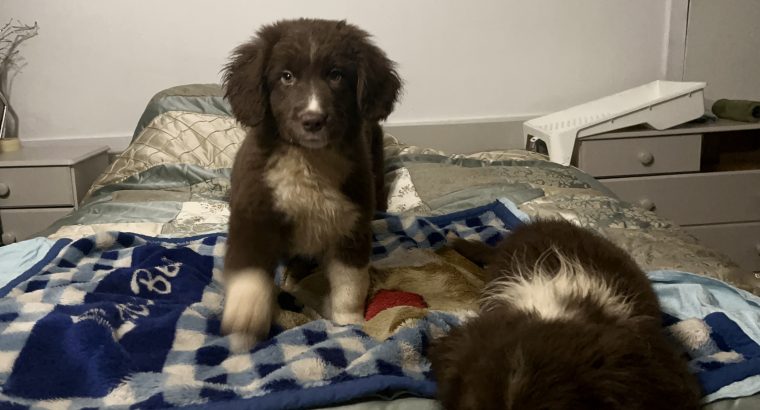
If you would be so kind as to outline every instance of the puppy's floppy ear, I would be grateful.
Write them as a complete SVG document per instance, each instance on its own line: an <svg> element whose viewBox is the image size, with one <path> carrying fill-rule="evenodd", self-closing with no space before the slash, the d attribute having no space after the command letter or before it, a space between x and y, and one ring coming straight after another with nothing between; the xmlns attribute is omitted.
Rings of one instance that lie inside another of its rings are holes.
<svg viewBox="0 0 760 410"><path fill-rule="evenodd" d="M277 26L266 26L259 31L257 37L235 49L232 54L231 61L225 66L223 82L225 92L225 96L231 105L234 116L243 124L249 126L255 126L263 120L268 110L268 97L269 93L266 78L266 71L272 47L276 41Z"/></svg>
<svg viewBox="0 0 760 410"><path fill-rule="evenodd" d="M358 50L357 96L359 109L363 117L369 120L378 121L387 118L393 110L394 106L399 94L402 84L398 74L395 69L395 63L388 58L383 51L369 41L365 33Z"/></svg>

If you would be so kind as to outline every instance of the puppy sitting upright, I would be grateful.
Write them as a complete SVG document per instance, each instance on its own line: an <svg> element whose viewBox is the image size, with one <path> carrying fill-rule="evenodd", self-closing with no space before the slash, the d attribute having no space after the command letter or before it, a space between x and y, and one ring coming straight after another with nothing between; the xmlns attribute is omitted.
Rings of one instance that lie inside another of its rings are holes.
<svg viewBox="0 0 760 410"><path fill-rule="evenodd" d="M368 270L371 242L370 222L375 208L385 210L386 195L383 186L382 132L378 123L392 112L401 84L393 64L380 49L371 43L366 32L345 22L301 19L278 22L261 28L254 39L235 50L224 76L225 91L235 117L250 130L238 153L232 170L228 246L224 269L226 294L222 323L222 332L237 334L236 342L246 347L267 336L275 307L274 273L279 261L313 259L322 263L331 288L328 310L337 324L361 323L369 281Z"/></svg>
<svg viewBox="0 0 760 410"><path fill-rule="evenodd" d="M438 395L445 408L450 410L499 409L531 410L552 409L617 409L648 410L699 409L700 390L696 380L688 371L686 364L662 332L660 310L657 298L647 278L631 257L605 238L565 221L538 221L519 227L495 249L479 243L459 241L454 247L470 259L485 264L491 281L484 292L480 314L435 343L430 355L438 386Z"/></svg>

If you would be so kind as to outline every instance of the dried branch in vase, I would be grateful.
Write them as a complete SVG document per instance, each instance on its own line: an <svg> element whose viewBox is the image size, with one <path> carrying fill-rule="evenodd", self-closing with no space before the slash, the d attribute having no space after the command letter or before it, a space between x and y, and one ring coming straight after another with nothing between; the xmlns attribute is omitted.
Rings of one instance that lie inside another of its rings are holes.
<svg viewBox="0 0 760 410"><path fill-rule="evenodd" d="M38 34L39 27L36 21L33 25L25 25L18 21L15 22L11 19L0 28L0 93L3 98L0 98L1 104L3 104L2 111L0 111L0 139L6 135L13 137L17 136L18 132L18 117L9 102L11 93L12 83L15 77L26 64L25 60L20 53L20 47L22 43Z"/></svg>

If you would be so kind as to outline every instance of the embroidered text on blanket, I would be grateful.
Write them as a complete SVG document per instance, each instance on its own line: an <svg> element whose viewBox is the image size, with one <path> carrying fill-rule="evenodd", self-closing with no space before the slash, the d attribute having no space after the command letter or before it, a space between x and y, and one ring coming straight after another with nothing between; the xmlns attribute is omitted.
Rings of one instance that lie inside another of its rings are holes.
<svg viewBox="0 0 760 410"><path fill-rule="evenodd" d="M134 271L130 285L132 292L139 296L140 292L140 288L139 284L145 285L148 291L158 293L163 295L171 293L171 283L166 277L172 278L176 277L180 270L182 263L178 262L168 265L154 267L159 273L154 275L150 270L141 268ZM140 278L141 274L144 278Z"/></svg>

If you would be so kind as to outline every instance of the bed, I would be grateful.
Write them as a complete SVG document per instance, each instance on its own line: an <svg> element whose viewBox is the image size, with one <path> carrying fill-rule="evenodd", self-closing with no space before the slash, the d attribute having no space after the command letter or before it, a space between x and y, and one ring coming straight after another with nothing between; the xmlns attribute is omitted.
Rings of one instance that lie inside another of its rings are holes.
<svg viewBox="0 0 760 410"><path fill-rule="evenodd" d="M665 331L683 350L704 388L707 409L759 408L760 400L760 281L657 215L617 200L604 186L582 171L550 162L542 155L520 150L493 151L464 155L407 145L390 135L385 137L386 180L391 192L388 213L378 214L373 224L372 284L366 323L362 326L337 326L321 318L319 301L326 284L319 272L297 283L278 270L280 310L269 341L258 344L247 354L232 353L218 326L223 294L220 277L229 209L226 202L231 164L245 133L233 119L217 85L194 84L163 90L151 99L137 125L132 142L96 181L78 210L55 223L36 238L0 249L0 403L10 408L163 407L413 409L438 408L434 399L435 385L425 353L427 344L470 316L483 279L482 270L445 245L448 237L455 236L495 243L516 226L535 217L561 217L596 230L629 251L651 278L665 311ZM420 295L412 302L401 296Z"/></svg>

